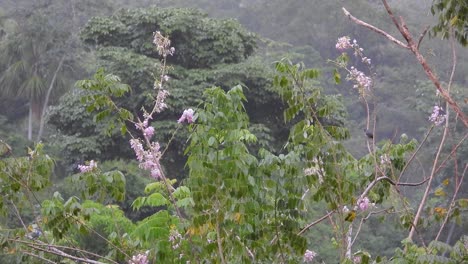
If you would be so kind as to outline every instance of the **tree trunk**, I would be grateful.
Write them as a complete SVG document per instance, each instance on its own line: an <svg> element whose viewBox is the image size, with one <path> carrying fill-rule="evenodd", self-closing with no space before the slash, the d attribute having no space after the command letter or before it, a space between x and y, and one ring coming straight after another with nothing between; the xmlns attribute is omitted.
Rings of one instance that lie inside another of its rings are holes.
<svg viewBox="0 0 468 264"><path fill-rule="evenodd" d="M33 116L32 118L33 112L32 108L33 108L32 100L30 100L29 107L28 124L28 140L32 140L32 122Z"/></svg>
<svg viewBox="0 0 468 264"><path fill-rule="evenodd" d="M45 115L47 110L48 102L50 98L50 95L54 86L58 73L60 70L63 64L65 57L63 54L58 65L51 80L50 84L45 97L44 102L42 106L42 112L39 119L40 123L39 126L39 130L36 141L39 142L42 136L44 127L45 119Z"/></svg>

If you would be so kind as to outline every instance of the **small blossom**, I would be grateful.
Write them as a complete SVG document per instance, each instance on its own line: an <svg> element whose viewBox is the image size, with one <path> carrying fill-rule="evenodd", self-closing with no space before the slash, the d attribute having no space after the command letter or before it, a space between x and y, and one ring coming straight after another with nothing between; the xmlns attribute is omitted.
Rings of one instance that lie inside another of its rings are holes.
<svg viewBox="0 0 468 264"><path fill-rule="evenodd" d="M156 169L151 170L151 177L155 179L162 179L161 171L159 169L155 168Z"/></svg>
<svg viewBox="0 0 468 264"><path fill-rule="evenodd" d="M143 146L139 139L131 139L130 142L131 147L134 151L136 155L138 161L142 162L144 160L144 156L145 150L144 152Z"/></svg>
<svg viewBox="0 0 468 264"><path fill-rule="evenodd" d="M381 165L387 165L391 163L390 158L388 155L389 154L385 154L380 156L380 161Z"/></svg>
<svg viewBox="0 0 468 264"><path fill-rule="evenodd" d="M359 201L358 200L358 205L361 211L364 211L368 209L370 205L370 202L368 198L366 197L364 197L364 198Z"/></svg>
<svg viewBox="0 0 468 264"><path fill-rule="evenodd" d="M194 110L190 108L191 109L184 110L184 111L180 118L179 117L178 123L182 123L185 122L189 123L193 123L193 120Z"/></svg>
<svg viewBox="0 0 468 264"><path fill-rule="evenodd" d="M336 44L336 49L343 51L347 49L352 48L352 44L350 42L350 38L346 36L339 38Z"/></svg>
<svg viewBox="0 0 468 264"><path fill-rule="evenodd" d="M352 87L356 88L360 88L359 87L365 88L368 90L370 90L372 83L372 79L364 74L364 73L360 71L353 67L351 67L351 69L347 77L348 80L351 80L356 82L356 84Z"/></svg>
<svg viewBox="0 0 468 264"><path fill-rule="evenodd" d="M447 115L443 109L442 107L435 105L433 108L433 110L431 116L429 117L429 121L433 123L434 123L434 125L438 126L442 125L445 121L447 117Z"/></svg>
<svg viewBox="0 0 468 264"><path fill-rule="evenodd" d="M157 31L153 33L153 42L156 46L157 50L160 56L167 57L167 55L173 55L175 51L175 49L174 47L170 47L171 42L169 39L169 38L163 36L160 32L161 31Z"/></svg>
<svg viewBox="0 0 468 264"><path fill-rule="evenodd" d="M346 213L350 212L349 208L345 205L344 207L343 205L343 211L342 209L343 213L347 214Z"/></svg>
<svg viewBox="0 0 468 264"><path fill-rule="evenodd" d="M353 259L353 263L356 264L360 264L361 262L361 256L354 256Z"/></svg>
<svg viewBox="0 0 468 264"><path fill-rule="evenodd" d="M167 108L167 103L166 105L165 100L169 94L169 93L167 90L161 89L158 92L158 93L155 104L155 108L157 113L159 113L163 111L163 110Z"/></svg>
<svg viewBox="0 0 468 264"><path fill-rule="evenodd" d="M130 264L149 264L148 256L149 252L149 251L144 252L146 253L141 253L132 257L132 259L127 262Z"/></svg>
<svg viewBox="0 0 468 264"><path fill-rule="evenodd" d="M179 248L180 244L180 242L183 238L181 234L179 233L177 229L171 229L170 232L169 238L169 242L171 242L173 250Z"/></svg>
<svg viewBox="0 0 468 264"><path fill-rule="evenodd" d="M366 57L362 57L361 61L366 64L370 65L371 64L371 60L370 59Z"/></svg>
<svg viewBox="0 0 468 264"><path fill-rule="evenodd" d="M154 134L154 127L150 126L144 129L144 133L143 133L146 138L150 139Z"/></svg>
<svg viewBox="0 0 468 264"><path fill-rule="evenodd" d="M309 250L306 250L305 254L304 252L304 262L308 263L312 262L315 257L316 257L317 253L313 251Z"/></svg>
<svg viewBox="0 0 468 264"><path fill-rule="evenodd" d="M162 173L161 168L160 161L162 154L160 151L160 146L158 142L152 142L148 150L145 150L140 140L138 139L131 139L130 142L131 147L134 151L136 155L138 161L140 162L139 167L145 170L150 171L151 177L155 179L162 179Z"/></svg>
<svg viewBox="0 0 468 264"><path fill-rule="evenodd" d="M97 162L96 162L93 160L92 159L89 163L89 165L78 165L78 169L79 169L81 173L91 172L92 171L96 168L97 168Z"/></svg>

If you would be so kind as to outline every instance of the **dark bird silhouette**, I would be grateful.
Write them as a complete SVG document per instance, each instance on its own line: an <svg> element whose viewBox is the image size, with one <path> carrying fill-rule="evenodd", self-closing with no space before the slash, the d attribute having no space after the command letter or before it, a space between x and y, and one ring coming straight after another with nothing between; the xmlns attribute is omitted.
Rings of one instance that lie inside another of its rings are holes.
<svg viewBox="0 0 468 264"><path fill-rule="evenodd" d="M365 133L368 138L373 139L373 137L374 137L372 132L367 129L363 129Z"/></svg>

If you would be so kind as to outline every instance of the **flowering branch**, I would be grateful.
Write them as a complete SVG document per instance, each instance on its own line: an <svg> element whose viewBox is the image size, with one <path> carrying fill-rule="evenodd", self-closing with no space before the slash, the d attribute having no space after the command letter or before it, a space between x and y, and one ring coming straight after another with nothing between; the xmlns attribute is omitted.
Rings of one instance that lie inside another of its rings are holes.
<svg viewBox="0 0 468 264"><path fill-rule="evenodd" d="M447 112L445 115L445 118L440 118L436 120L435 124L437 125L436 121L441 123L445 120L445 125L443 134L433 165L432 171L430 176L429 181L415 217L408 237L411 239L413 235L421 213L425 204L431 185L432 180L435 176L437 169L437 164L439 160L440 153L445 142L448 132L448 118L449 112L447 108ZM451 39L452 57L452 69L447 89L447 94L449 94L451 87L456 67L457 62L456 57L456 51L454 43L453 38L449 38ZM437 238L439 237L443 224L442 227L439 231ZM450 102L446 101L446 105L448 108L449 103ZM439 110L435 108L437 107L435 105L434 110Z"/></svg>
<svg viewBox="0 0 468 264"><path fill-rule="evenodd" d="M423 68L425 72L428 77L433 83L442 96L450 106L457 114L466 127L468 127L468 118L458 105L452 98L449 94L446 89L443 88L440 82L422 54L420 52L418 43L415 42L404 21L400 16L400 24L396 19L388 4L386 0L382 0L386 10L389 15L397 28L405 39L408 44L405 44L384 31L377 28L354 17L343 7L343 11L347 17L357 24L365 27L384 36L391 41L404 48L410 50L414 54L416 58Z"/></svg>
<svg viewBox="0 0 468 264"><path fill-rule="evenodd" d="M406 49L409 49L409 46L405 44L399 40L392 36L388 33L374 26L356 18L357 17L352 16L349 11L348 11L343 7L342 9L345 15L346 16L351 20L357 24L363 26L372 30L384 36L391 41L402 47Z"/></svg>

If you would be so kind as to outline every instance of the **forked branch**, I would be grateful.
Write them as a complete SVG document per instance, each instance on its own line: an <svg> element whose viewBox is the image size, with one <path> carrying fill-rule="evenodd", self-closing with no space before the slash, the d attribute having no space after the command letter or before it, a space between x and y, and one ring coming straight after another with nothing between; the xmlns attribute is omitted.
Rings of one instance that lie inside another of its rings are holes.
<svg viewBox="0 0 468 264"><path fill-rule="evenodd" d="M434 72L424 57L419 50L419 42L421 41L416 42L410 32L404 20L400 16L400 22L397 21L393 13L385 0L382 0L386 10L389 15L397 28L406 41L408 43L406 44L400 41L386 32L353 16L344 8L342 8L345 15L352 21L357 24L367 28L382 35L391 41L395 43L401 47L408 49L414 54L416 58L423 68L426 74L436 87L440 94L444 99L450 106L458 116L465 126L468 127L468 116L463 112L459 106L442 86L442 85Z"/></svg>

